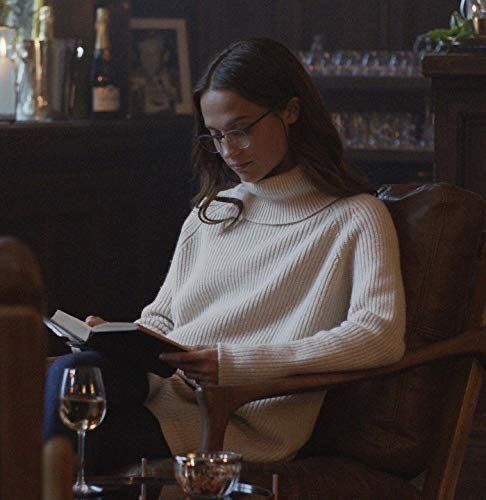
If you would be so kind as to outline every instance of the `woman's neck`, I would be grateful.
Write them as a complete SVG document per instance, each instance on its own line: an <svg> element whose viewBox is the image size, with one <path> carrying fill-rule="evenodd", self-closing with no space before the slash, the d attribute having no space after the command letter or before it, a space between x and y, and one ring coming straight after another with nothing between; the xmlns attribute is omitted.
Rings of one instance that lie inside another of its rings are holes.
<svg viewBox="0 0 486 500"><path fill-rule="evenodd" d="M296 166L296 164L288 150L284 157L263 179L266 179L289 171Z"/></svg>

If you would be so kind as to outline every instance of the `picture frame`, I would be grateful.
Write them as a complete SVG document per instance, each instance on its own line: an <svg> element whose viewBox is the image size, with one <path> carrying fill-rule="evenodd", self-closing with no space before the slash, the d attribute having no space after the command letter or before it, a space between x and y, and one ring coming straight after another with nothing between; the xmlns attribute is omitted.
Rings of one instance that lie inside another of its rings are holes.
<svg viewBox="0 0 486 500"><path fill-rule="evenodd" d="M130 22L131 37L130 100L130 113L133 118L141 117L150 118L173 113L178 114L192 114L191 80L186 20L181 18L132 18Z"/></svg>

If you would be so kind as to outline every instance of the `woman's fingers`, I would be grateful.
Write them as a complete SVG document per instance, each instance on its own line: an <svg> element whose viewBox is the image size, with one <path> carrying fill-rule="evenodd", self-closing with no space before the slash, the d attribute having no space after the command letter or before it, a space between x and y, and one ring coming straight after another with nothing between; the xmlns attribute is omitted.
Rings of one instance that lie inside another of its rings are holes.
<svg viewBox="0 0 486 500"><path fill-rule="evenodd" d="M102 318L96 316L90 315L85 319L85 323L92 327L98 325L98 324L107 323L105 322L107 321Z"/></svg>
<svg viewBox="0 0 486 500"><path fill-rule="evenodd" d="M216 348L208 347L203 347L188 352L166 353L159 355L160 360L167 363L176 368L183 370L185 374L188 378L192 378L199 382L217 383L218 379L218 354Z"/></svg>
<svg viewBox="0 0 486 500"><path fill-rule="evenodd" d="M218 382L217 377L208 374L204 374L184 371L184 374L186 378L191 379L195 381L199 384L205 384L203 383L213 384L217 384Z"/></svg>

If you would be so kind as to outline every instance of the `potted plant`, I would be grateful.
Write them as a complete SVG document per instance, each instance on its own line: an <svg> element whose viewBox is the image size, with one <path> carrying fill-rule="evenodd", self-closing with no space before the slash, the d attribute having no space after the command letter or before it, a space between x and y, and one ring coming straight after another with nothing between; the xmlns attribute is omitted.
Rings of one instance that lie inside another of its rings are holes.
<svg viewBox="0 0 486 500"><path fill-rule="evenodd" d="M465 18L462 14L457 11L454 11L451 16L449 29L435 29L427 33L427 36L432 40L441 44L449 49L453 47L460 46L463 44L473 40L475 36L475 33L472 19Z"/></svg>

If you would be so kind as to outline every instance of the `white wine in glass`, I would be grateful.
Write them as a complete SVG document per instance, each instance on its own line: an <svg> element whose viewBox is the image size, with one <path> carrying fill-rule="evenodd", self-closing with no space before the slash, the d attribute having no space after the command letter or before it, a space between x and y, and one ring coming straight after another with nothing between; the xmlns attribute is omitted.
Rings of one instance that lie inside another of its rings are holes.
<svg viewBox="0 0 486 500"><path fill-rule="evenodd" d="M79 467L76 482L73 486L73 493L79 495L87 495L99 493L103 490L99 486L87 484L85 480L84 469L85 445L85 437L86 431L95 429L103 420L106 413L106 397L100 368L91 366L81 366L74 368L68 368L64 370L59 399L59 412L61 420L70 429L77 432L78 440Z"/></svg>

